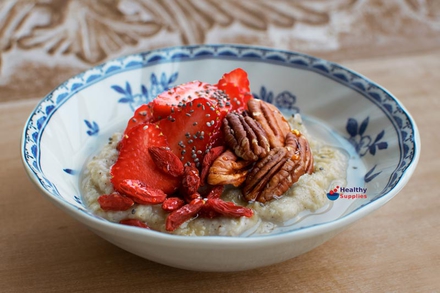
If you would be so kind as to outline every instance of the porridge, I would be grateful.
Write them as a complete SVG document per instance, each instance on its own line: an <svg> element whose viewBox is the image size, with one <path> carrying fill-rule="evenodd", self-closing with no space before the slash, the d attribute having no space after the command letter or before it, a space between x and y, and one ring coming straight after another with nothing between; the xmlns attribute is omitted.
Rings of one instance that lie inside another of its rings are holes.
<svg viewBox="0 0 440 293"><path fill-rule="evenodd" d="M313 212L329 203L326 194L330 186L336 182L340 183L345 181L348 158L343 152L310 136L303 124L299 114L285 119L277 109L248 95L249 89L233 94L241 98L233 111L229 108L223 113L222 107L233 101L226 95L218 97L218 93L230 94L236 87L226 87L219 91L201 83L195 84L188 83L173 89L173 98L189 93L196 98L179 108L168 110L169 101L138 109L123 133L115 133L104 147L86 165L82 180L83 200L93 213L112 222L133 225L172 234L195 236L207 236L212 235L235 236L246 234L266 234L294 218L302 211L307 210ZM217 141L203 150L198 143L207 139ZM167 118L158 121L146 120L153 112ZM172 137L162 138L167 132L176 133L180 130L184 138ZM185 132L189 125L197 127L194 133ZM206 96L216 99L205 103ZM203 116L197 113L203 108ZM144 135L141 140L136 133ZM169 110L171 115L162 115ZM173 115L181 113L183 118Z"/></svg>

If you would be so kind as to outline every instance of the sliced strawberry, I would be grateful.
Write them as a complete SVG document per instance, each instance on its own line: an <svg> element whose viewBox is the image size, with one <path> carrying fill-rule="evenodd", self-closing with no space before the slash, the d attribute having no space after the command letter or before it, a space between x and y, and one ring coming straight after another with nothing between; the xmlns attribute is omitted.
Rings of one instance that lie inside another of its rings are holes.
<svg viewBox="0 0 440 293"><path fill-rule="evenodd" d="M222 114L218 107L212 104L208 99L202 98L198 98L182 106L178 107L164 119L157 122L164 134L167 138L169 146L174 153L181 159L184 164L193 163L199 167L204 156L205 151L210 149L214 145L216 145L221 138L221 130L220 130Z"/></svg>
<svg viewBox="0 0 440 293"><path fill-rule="evenodd" d="M156 119L153 115L153 111L151 103L147 104L144 104L137 108L133 116L129 120L126 127L124 134L126 134L133 128L138 125L143 124L147 122L152 122L156 121Z"/></svg>
<svg viewBox="0 0 440 293"><path fill-rule="evenodd" d="M192 81L172 88L160 94L151 102L155 117L159 120L167 117L171 113L189 102L196 100L194 99L203 98L209 100L212 105L217 105L222 112L227 112L231 109L230 105L229 98L224 92L219 90L216 86L206 83L198 81Z"/></svg>
<svg viewBox="0 0 440 293"><path fill-rule="evenodd" d="M246 71L240 68L237 68L230 72L224 74L217 84L218 89L225 91L229 97L232 105L232 110L243 110L247 109L247 104L248 100L252 98L252 94L250 93L250 89L248 77Z"/></svg>
<svg viewBox="0 0 440 293"><path fill-rule="evenodd" d="M118 159L112 167L110 172L112 176L111 181L116 191L122 192L121 183L125 180L138 180L152 188L159 189L168 194L174 193L180 183L180 179L169 175L161 171L156 165L152 159L148 149L153 146L162 147L167 147L168 145L166 138L157 124L146 123L146 124L135 126L126 134L122 142Z"/></svg>

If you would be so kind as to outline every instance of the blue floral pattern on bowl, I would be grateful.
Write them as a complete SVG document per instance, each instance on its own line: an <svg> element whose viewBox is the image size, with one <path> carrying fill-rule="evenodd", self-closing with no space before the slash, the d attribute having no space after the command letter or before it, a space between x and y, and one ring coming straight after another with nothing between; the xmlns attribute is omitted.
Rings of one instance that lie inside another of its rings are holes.
<svg viewBox="0 0 440 293"><path fill-rule="evenodd" d="M133 111L138 107L151 101L159 94L171 88L174 84L178 76L178 72L173 73L170 77L167 77L165 72L160 73L160 80L153 72L150 77L150 84L148 87L142 83L139 93L133 94L131 85L127 80L124 88L119 85L112 85L111 88L117 92L123 95L118 101L120 103L128 104Z"/></svg>

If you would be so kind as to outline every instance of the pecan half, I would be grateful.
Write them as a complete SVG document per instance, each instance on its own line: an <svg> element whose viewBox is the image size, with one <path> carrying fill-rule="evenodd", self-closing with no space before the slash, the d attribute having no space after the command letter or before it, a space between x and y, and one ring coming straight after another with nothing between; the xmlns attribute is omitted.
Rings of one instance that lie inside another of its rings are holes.
<svg viewBox="0 0 440 293"><path fill-rule="evenodd" d="M279 147L283 147L285 144L285 138L287 134L291 130L290 126L288 122L279 110L274 106L261 100L255 99L250 99L248 102L249 115L259 123L265 131L267 135L271 148Z"/></svg>
<svg viewBox="0 0 440 293"><path fill-rule="evenodd" d="M213 163L209 170L207 182L212 185L224 185L231 184L236 187L240 186L246 179L247 174L250 167L252 163L251 161L240 160L231 150L227 150L216 159Z"/></svg>
<svg viewBox="0 0 440 293"><path fill-rule="evenodd" d="M223 131L226 144L233 149L236 155L248 161L257 161L259 158L264 157L268 154L270 147L265 131L257 121L248 116L244 116L236 112L229 112L223 120Z"/></svg>
<svg viewBox="0 0 440 293"><path fill-rule="evenodd" d="M285 139L286 147L276 147L271 150L268 156L258 161L248 175L242 190L244 197L249 201L258 201L263 203L272 199L279 197L283 194L304 174L313 172L313 160L311 151L307 141L303 135L288 132Z"/></svg>

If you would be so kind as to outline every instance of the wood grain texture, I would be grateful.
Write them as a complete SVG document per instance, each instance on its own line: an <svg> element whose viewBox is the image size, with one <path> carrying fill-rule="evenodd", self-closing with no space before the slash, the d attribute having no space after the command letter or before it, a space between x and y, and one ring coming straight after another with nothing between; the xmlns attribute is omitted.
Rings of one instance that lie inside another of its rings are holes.
<svg viewBox="0 0 440 293"><path fill-rule="evenodd" d="M226 0L128 0L1 0L0 5L0 102L43 96L61 82L91 66L122 55L169 46L210 43L234 43L263 46L286 50L294 50L337 61L376 56L391 56L398 54L440 49L440 2L435 0L259 0L246 1Z"/></svg>
<svg viewBox="0 0 440 293"><path fill-rule="evenodd" d="M418 167L409 183L395 198L378 211L357 222L328 242L312 251L289 261L270 267L237 273L207 273L187 271L168 267L145 260L124 251L103 240L69 217L43 198L27 177L20 161L19 144L22 128L30 112L39 100L32 100L0 103L0 148L0 184L2 188L0 204L0 292L198 292L202 290L208 292L440 292L440 215L439 211L440 165L438 150L440 135L438 130L440 103L438 96L440 89L440 50L386 58L366 58L342 63L384 86L399 98L415 119L421 133L422 151Z"/></svg>

